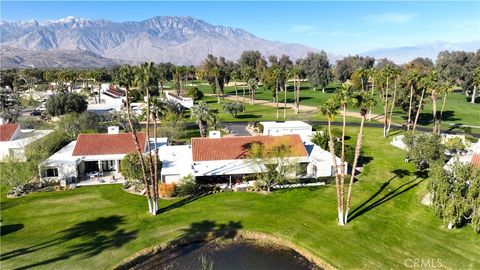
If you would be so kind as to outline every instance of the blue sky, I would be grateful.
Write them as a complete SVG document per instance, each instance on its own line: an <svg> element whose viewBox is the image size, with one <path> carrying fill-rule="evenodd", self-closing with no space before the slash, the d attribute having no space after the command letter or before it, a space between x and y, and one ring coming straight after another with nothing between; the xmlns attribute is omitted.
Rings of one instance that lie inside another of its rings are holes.
<svg viewBox="0 0 480 270"><path fill-rule="evenodd" d="M265 39L302 44L342 55L362 52L370 49L413 45L437 41L462 42L480 40L480 1L462 2L397 2L387 1L365 2L248 2L126 2L95 2L91 1L81 2L49 2L1 1L1 19L9 21L34 19L39 20L59 19L68 16L74 16L92 19L106 19L116 21L139 21L154 16L168 15L183 16L193 16L213 24L241 28Z"/></svg>

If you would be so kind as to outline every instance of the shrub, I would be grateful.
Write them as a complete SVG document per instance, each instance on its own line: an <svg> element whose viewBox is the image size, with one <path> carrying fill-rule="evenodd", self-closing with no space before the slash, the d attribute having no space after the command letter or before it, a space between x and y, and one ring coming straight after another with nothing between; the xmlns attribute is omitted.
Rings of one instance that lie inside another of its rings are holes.
<svg viewBox="0 0 480 270"><path fill-rule="evenodd" d="M194 87L187 90L187 96L193 98L195 100L199 100L203 99L204 95L204 93L196 87Z"/></svg>
<svg viewBox="0 0 480 270"><path fill-rule="evenodd" d="M162 183L160 185L160 190L159 190L161 198L162 197L166 197L168 198L173 196L175 191L175 184L173 183L170 184Z"/></svg>
<svg viewBox="0 0 480 270"><path fill-rule="evenodd" d="M182 178L178 184L176 185L175 192L175 196L191 196L197 194L198 190L198 187L196 182L192 175L188 175L188 176Z"/></svg>

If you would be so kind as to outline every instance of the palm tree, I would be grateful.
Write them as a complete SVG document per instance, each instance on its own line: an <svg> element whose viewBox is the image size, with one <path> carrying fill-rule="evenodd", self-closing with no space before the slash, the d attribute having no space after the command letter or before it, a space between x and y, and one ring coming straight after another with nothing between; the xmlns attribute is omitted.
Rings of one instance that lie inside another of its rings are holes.
<svg viewBox="0 0 480 270"><path fill-rule="evenodd" d="M342 216L343 218L344 201L344 190L345 174L347 173L345 170L345 159L346 161L345 152L345 142L346 120L346 113L347 105L351 96L351 86L347 84L343 84L341 88L337 89L337 92L335 98L340 105L342 112L342 127L341 150L341 166L340 170L341 174L340 181L340 203L342 210ZM343 220L339 224L344 225Z"/></svg>
<svg viewBox="0 0 480 270"><path fill-rule="evenodd" d="M389 65L388 65L382 70L382 74L386 81L386 87L384 88L382 84L381 88L382 102L383 106L384 116L384 138L388 137L387 136L388 116L387 112L388 108L388 100L389 84L389 80L393 75L394 71L393 68Z"/></svg>
<svg viewBox="0 0 480 270"><path fill-rule="evenodd" d="M426 82L426 90L430 95L430 96L432 103L433 126L433 128L432 132L437 134L437 119L438 119L436 102L437 98L437 94L439 85L439 77L437 72L435 71L431 71L428 75L427 73Z"/></svg>
<svg viewBox="0 0 480 270"><path fill-rule="evenodd" d="M438 121L438 127L437 132L439 136L441 132L441 123L443 119L443 112L445 107L448 94L452 91L451 86L452 86L449 82L445 81L441 81L439 85L439 94L443 94L443 99L442 106L440 111L440 115Z"/></svg>
<svg viewBox="0 0 480 270"><path fill-rule="evenodd" d="M421 109L422 111L423 105L423 100L424 96L427 86L427 79L424 75L419 81L419 85L421 86L422 90L421 95L417 109L412 131L415 132L419 116Z"/></svg>
<svg viewBox="0 0 480 270"><path fill-rule="evenodd" d="M394 91L391 104L389 115L387 130L387 137L389 132L391 126L392 120L393 110L395 106L396 101L397 85L397 81L400 75L400 71L397 69L393 69L392 71L392 75L394 79Z"/></svg>
<svg viewBox="0 0 480 270"><path fill-rule="evenodd" d="M135 83L139 89L144 91L146 98L146 134L147 146L150 170L150 177L152 185L153 197L152 205L151 214L156 215L157 210L158 206L158 181L156 173L154 169L154 165L152 155L150 141L150 122L151 114L150 116L151 104L150 93L155 90L158 85L158 81L157 74L155 71L154 63L152 62L141 64L136 70L135 75ZM156 141L157 134L155 134L154 139L155 145L157 140Z"/></svg>
<svg viewBox="0 0 480 270"><path fill-rule="evenodd" d="M126 89L125 93L126 97L125 96L126 102L127 118L131 132L133 140L135 144L138 156L139 157L142 170L143 177L143 181L147 191L147 198L149 210L150 214L152 211L152 199L150 187L150 183L149 179L147 175L147 170L142 148L140 145L137 132L133 125L131 117L130 109L129 94L130 87L134 82L134 78L135 76L133 68L129 65L123 65L119 70L114 79L117 84L121 86L123 85Z"/></svg>
<svg viewBox="0 0 480 270"><path fill-rule="evenodd" d="M297 65L290 70L290 75L293 79L294 85L294 101L295 113L298 114L299 112L300 91L300 75L301 71L299 67Z"/></svg>
<svg viewBox="0 0 480 270"><path fill-rule="evenodd" d="M331 128L331 124L338 112L339 107L337 102L331 98L326 102L319 108L322 115L326 116L327 121L328 125L329 146L329 150L331 154L333 163L334 174L336 186L337 202L337 206L338 222L341 223L343 222L343 207L341 207L340 194L340 182L338 172L338 166L334 148L334 142L332 133Z"/></svg>
<svg viewBox="0 0 480 270"><path fill-rule="evenodd" d="M406 76L407 85L410 86L409 101L408 117L407 124L407 131L411 130L410 129L411 123L411 119L412 105L414 92L414 88L415 86L415 89L419 79L419 75L418 72L414 71L410 71Z"/></svg>
<svg viewBox="0 0 480 270"><path fill-rule="evenodd" d="M363 128L367 113L375 106L376 102L375 98L368 92L364 92L362 93L356 93L351 100L354 107L360 108L361 121L360 128L357 139L356 143L354 160L352 165L352 169L350 179L347 196L347 201L344 219L344 223L347 224L348 220L348 214L350 209L351 195L353 183L355 176L357 163L360 155L363 139Z"/></svg>
<svg viewBox="0 0 480 270"><path fill-rule="evenodd" d="M237 85L237 80L239 80L241 76L240 72L235 66L231 73L231 78L234 82L234 86L236 99L238 101L239 99Z"/></svg>
<svg viewBox="0 0 480 270"><path fill-rule="evenodd" d="M250 90L250 100L252 105L253 105L256 97L256 90L258 87L258 82L256 78L250 78L248 81L248 87Z"/></svg>
<svg viewBox="0 0 480 270"><path fill-rule="evenodd" d="M199 104L191 108L191 116L195 118L199 127L201 137L205 137L207 136L208 124L214 122L215 120L215 116L213 111L207 107L205 103L204 102L200 102Z"/></svg>

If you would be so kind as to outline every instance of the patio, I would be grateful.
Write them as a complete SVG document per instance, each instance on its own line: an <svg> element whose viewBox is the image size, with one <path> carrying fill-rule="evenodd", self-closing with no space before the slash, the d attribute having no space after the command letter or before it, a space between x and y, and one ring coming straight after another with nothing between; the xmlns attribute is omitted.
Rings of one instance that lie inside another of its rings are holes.
<svg viewBox="0 0 480 270"><path fill-rule="evenodd" d="M101 172L99 176L97 172L91 173L85 177L81 179L81 181L76 185L79 186L103 185L106 184L123 184L125 181L124 177L121 174L114 171L110 171L108 172Z"/></svg>

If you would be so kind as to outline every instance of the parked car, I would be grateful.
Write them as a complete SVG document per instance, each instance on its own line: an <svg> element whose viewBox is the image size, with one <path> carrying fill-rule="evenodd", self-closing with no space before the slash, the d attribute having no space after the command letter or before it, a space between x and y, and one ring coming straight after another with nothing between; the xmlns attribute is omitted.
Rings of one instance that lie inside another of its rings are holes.
<svg viewBox="0 0 480 270"><path fill-rule="evenodd" d="M34 110L29 114L33 116L38 116L42 115L42 111L36 109Z"/></svg>

